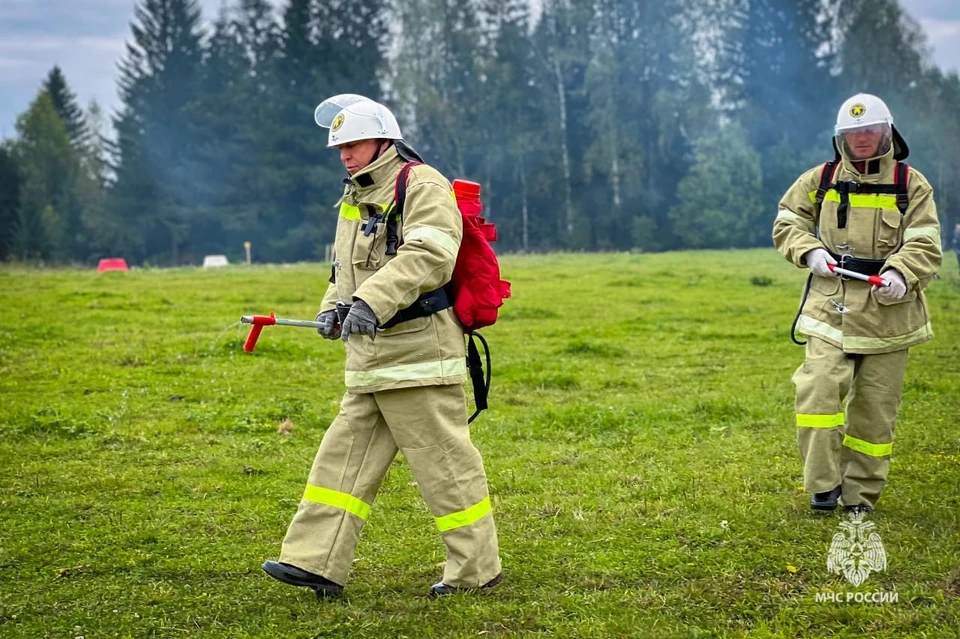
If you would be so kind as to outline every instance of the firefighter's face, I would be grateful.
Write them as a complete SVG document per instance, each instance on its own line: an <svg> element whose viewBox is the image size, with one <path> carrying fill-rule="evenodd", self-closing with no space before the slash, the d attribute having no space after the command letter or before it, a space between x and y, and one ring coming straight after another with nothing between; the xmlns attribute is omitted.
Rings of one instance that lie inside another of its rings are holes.
<svg viewBox="0 0 960 639"><path fill-rule="evenodd" d="M888 127L881 125L864 127L847 132L843 134L846 146L849 150L853 160L862 160L876 157L882 154L879 151L880 145L883 140Z"/></svg>
<svg viewBox="0 0 960 639"><path fill-rule="evenodd" d="M365 168L373 161L382 142L381 140L362 140L345 144L339 146L340 156L341 161L348 174L353 175Z"/></svg>

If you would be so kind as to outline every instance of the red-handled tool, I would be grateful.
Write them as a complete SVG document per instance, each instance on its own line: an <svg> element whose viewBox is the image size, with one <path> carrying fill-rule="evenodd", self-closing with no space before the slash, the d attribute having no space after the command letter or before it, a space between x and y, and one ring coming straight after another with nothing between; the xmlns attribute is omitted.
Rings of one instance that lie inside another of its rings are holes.
<svg viewBox="0 0 960 639"><path fill-rule="evenodd" d="M275 325L315 328L320 328L323 326L320 322L314 321L301 320L277 318L273 312L268 316L261 315L245 316L241 316L241 322L252 325L251 330L243 347L246 352L253 352L263 327Z"/></svg>
<svg viewBox="0 0 960 639"><path fill-rule="evenodd" d="M868 276L850 270L844 269L832 264L827 264L829 270L838 274L852 279L856 279L867 282L875 286L880 287L890 286L890 283L877 276Z"/></svg>

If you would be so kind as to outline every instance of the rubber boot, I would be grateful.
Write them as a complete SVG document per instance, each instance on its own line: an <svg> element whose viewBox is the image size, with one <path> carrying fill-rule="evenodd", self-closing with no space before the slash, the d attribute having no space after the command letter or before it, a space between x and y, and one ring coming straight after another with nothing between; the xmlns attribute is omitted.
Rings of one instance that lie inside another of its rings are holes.
<svg viewBox="0 0 960 639"><path fill-rule="evenodd" d="M492 588L498 584L503 580L503 573L499 573L498 575L485 584L477 588L469 588L452 586L448 585L441 581L433 585L430 590L430 597L437 597L462 592L473 591Z"/></svg>
<svg viewBox="0 0 960 639"><path fill-rule="evenodd" d="M316 592L318 600L338 598L342 593L343 587L319 575L311 573L289 564L268 560L262 566L263 570L272 577L288 585L311 588Z"/></svg>
<svg viewBox="0 0 960 639"><path fill-rule="evenodd" d="M838 505L838 501L841 494L841 487L838 486L834 489L827 492L814 493L811 497L810 504L811 509L822 511L831 511L836 509Z"/></svg>

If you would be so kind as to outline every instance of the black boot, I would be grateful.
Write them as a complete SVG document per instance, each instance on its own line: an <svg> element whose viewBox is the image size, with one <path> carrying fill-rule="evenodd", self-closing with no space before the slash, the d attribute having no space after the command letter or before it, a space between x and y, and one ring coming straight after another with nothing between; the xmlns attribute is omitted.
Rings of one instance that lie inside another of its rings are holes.
<svg viewBox="0 0 960 639"><path fill-rule="evenodd" d="M836 509L838 505L838 501L841 494L841 487L837 485L836 489L826 492L815 493L810 500L810 505L811 509L822 511L831 511Z"/></svg>
<svg viewBox="0 0 960 639"><path fill-rule="evenodd" d="M461 592L492 588L498 584L503 580L503 573L500 573L488 582L478 588L470 588L451 586L446 584L441 581L431 587L430 592L430 597L437 597L452 594L457 592Z"/></svg>
<svg viewBox="0 0 960 639"><path fill-rule="evenodd" d="M343 587L321 576L308 572L290 564L267 560L262 566L263 570L272 577L289 585L311 588L316 592L318 600L337 598L342 594Z"/></svg>

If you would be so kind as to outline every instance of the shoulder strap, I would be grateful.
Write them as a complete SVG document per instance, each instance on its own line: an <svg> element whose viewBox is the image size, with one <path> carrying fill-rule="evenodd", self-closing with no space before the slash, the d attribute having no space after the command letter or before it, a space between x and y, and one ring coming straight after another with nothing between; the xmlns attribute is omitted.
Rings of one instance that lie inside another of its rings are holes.
<svg viewBox="0 0 960 639"><path fill-rule="evenodd" d="M387 217L386 224L386 255L395 255L400 243L398 225L402 219L406 195L408 177L411 169L415 166L422 164L421 162L413 161L408 161L401 169L396 180L394 192L394 206Z"/></svg>
<svg viewBox="0 0 960 639"><path fill-rule="evenodd" d="M815 201L817 212L817 216L819 219L820 210L826 195L827 191L831 188L836 168L839 163L836 161L829 161L822 166L820 181L818 188Z"/></svg>
<svg viewBox="0 0 960 639"><path fill-rule="evenodd" d="M894 177L894 184L896 188L896 196L897 206L902 216L906 214L909 204L908 190L909 172L909 164L897 161Z"/></svg>

